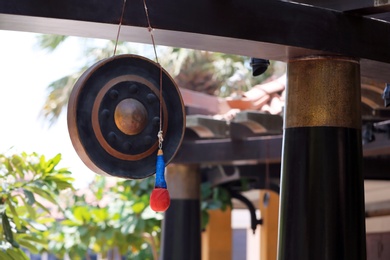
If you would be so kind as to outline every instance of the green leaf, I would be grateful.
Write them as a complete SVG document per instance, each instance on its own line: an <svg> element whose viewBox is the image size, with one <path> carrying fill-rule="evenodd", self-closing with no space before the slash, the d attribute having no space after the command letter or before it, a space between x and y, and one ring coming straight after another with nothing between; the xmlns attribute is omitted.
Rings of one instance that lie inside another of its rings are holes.
<svg viewBox="0 0 390 260"><path fill-rule="evenodd" d="M100 209L93 209L92 212L91 211L93 217L96 222L100 222L104 221L109 218L108 217L107 209L103 208L98 208Z"/></svg>
<svg viewBox="0 0 390 260"><path fill-rule="evenodd" d="M23 234L19 235L21 239L28 241L31 241L37 243L41 245L46 245L47 243L47 241L45 239L38 237L34 235L26 234Z"/></svg>
<svg viewBox="0 0 390 260"><path fill-rule="evenodd" d="M68 188L73 188L73 187L72 183L74 179L72 178L63 179L59 179L56 177L48 176L50 177L45 178L45 182L46 181L50 182L52 186L57 188L59 190L64 190Z"/></svg>
<svg viewBox="0 0 390 260"><path fill-rule="evenodd" d="M205 199L209 198L212 194L211 184L209 182L205 182L201 184L201 196L202 200Z"/></svg>
<svg viewBox="0 0 390 260"><path fill-rule="evenodd" d="M220 209L222 206L222 202L218 200L212 200L214 201L210 201L208 204L208 209L213 210Z"/></svg>
<svg viewBox="0 0 390 260"><path fill-rule="evenodd" d="M212 193L212 198L215 200L219 198L219 193L220 189L217 187L216 187L212 189L213 195Z"/></svg>
<svg viewBox="0 0 390 260"><path fill-rule="evenodd" d="M206 211L202 211L201 214L201 224L202 230L206 228L206 227L209 222L209 213Z"/></svg>
<svg viewBox="0 0 390 260"><path fill-rule="evenodd" d="M12 172L13 170L12 166L11 166L9 158L7 158L4 156L2 156L4 162L3 162L6 167L8 171L8 172Z"/></svg>
<svg viewBox="0 0 390 260"><path fill-rule="evenodd" d="M4 204L0 204L0 214L4 214L2 213L5 212L6 208L6 205ZM1 197L0 200L1 202Z"/></svg>
<svg viewBox="0 0 390 260"><path fill-rule="evenodd" d="M80 207L75 207L73 211L73 214L76 220L80 221L81 223L86 222L86 223L90 222L91 218L91 214L88 209L89 208L78 206Z"/></svg>
<svg viewBox="0 0 390 260"><path fill-rule="evenodd" d="M29 214L29 216L31 219L35 219L36 217L36 212L34 208L27 202L26 201L23 197L22 200L24 204L24 206L27 210Z"/></svg>
<svg viewBox="0 0 390 260"><path fill-rule="evenodd" d="M26 255L21 249L17 248L10 248L6 250L6 252L10 257L11 255L12 259L17 260L29 260L29 259Z"/></svg>
<svg viewBox="0 0 390 260"><path fill-rule="evenodd" d="M34 195L31 191L24 189L23 188L23 192L26 198L27 202L29 205L33 205L35 203L35 199Z"/></svg>
<svg viewBox="0 0 390 260"><path fill-rule="evenodd" d="M60 153L58 154L54 157L51 159L51 161L54 165L58 165L59 161L60 162L62 156Z"/></svg>
<svg viewBox="0 0 390 260"><path fill-rule="evenodd" d="M250 188L250 183L248 179L244 178L242 178L241 180L240 178L241 186L242 190L249 190Z"/></svg>
<svg viewBox="0 0 390 260"><path fill-rule="evenodd" d="M20 220L15 208L10 200L7 200L7 204L10 210L11 210L13 221L15 224L18 230L22 229L21 228Z"/></svg>
<svg viewBox="0 0 390 260"><path fill-rule="evenodd" d="M51 211L46 207L39 202L37 201L34 203L40 208L46 212L46 213L51 214Z"/></svg>
<svg viewBox="0 0 390 260"><path fill-rule="evenodd" d="M146 221L142 219L138 219L137 224L135 229L136 233L141 234L139 233L143 233L145 229L146 223L145 223Z"/></svg>
<svg viewBox="0 0 390 260"><path fill-rule="evenodd" d="M34 186L26 186L25 189L26 189L34 193L35 193L45 199L51 202L56 205L60 205L58 203L53 197L50 193L44 190Z"/></svg>
<svg viewBox="0 0 390 260"><path fill-rule="evenodd" d="M61 220L61 224L65 226L78 226L83 223L81 222L74 221L72 220L67 219L62 221Z"/></svg>
<svg viewBox="0 0 390 260"><path fill-rule="evenodd" d="M142 212L145 208L146 206L144 202L139 202L135 203L132 207L132 208L134 212L134 213L138 214Z"/></svg>
<svg viewBox="0 0 390 260"><path fill-rule="evenodd" d="M138 221L139 220L135 218L130 221L124 224L121 229L121 232L125 234L130 234L134 233L134 231L136 227Z"/></svg>
<svg viewBox="0 0 390 260"><path fill-rule="evenodd" d="M39 253L39 251L36 246L32 244L25 240L18 240L18 241L20 245L21 246L27 249L32 253L35 254Z"/></svg>
<svg viewBox="0 0 390 260"><path fill-rule="evenodd" d="M16 155L13 155L11 160L12 166L13 164L13 169L20 174L21 178L24 178L24 172L25 166L23 160L20 156Z"/></svg>
<svg viewBox="0 0 390 260"><path fill-rule="evenodd" d="M207 210L208 206L208 202L206 201L201 201L201 210Z"/></svg>
<svg viewBox="0 0 390 260"><path fill-rule="evenodd" d="M68 168L61 168L56 171L60 174L66 174L70 175L71 173Z"/></svg>
<svg viewBox="0 0 390 260"><path fill-rule="evenodd" d="M45 178L45 179L54 180L63 181L67 181L65 182L72 181L70 182L74 181L74 178L70 177L70 174L68 173L57 173L54 175L50 175Z"/></svg>
<svg viewBox="0 0 390 260"><path fill-rule="evenodd" d="M13 248L8 248L6 251L7 255L10 256L11 259L16 260L20 260L23 258L17 254L14 250Z"/></svg>
<svg viewBox="0 0 390 260"><path fill-rule="evenodd" d="M1 214L2 220L2 225L5 237L6 240L11 243L14 241L13 236L13 231L12 231L8 217L6 214L6 212L4 212Z"/></svg>
<svg viewBox="0 0 390 260"><path fill-rule="evenodd" d="M139 188L143 190L149 190L149 183L147 179L143 179L145 180L141 180L139 183Z"/></svg>
<svg viewBox="0 0 390 260"><path fill-rule="evenodd" d="M65 41L68 36L56 35L48 35L42 34L37 37L38 41L38 42L41 48L51 51L55 50L63 41Z"/></svg>
<svg viewBox="0 0 390 260"><path fill-rule="evenodd" d="M51 217L40 217L36 219L37 222L41 224L50 224L57 221L55 218Z"/></svg>
<svg viewBox="0 0 390 260"><path fill-rule="evenodd" d="M45 173L51 173L54 169L57 164L58 164L61 159L61 154L57 154L56 156L49 160L46 164L47 166L45 170Z"/></svg>
<svg viewBox="0 0 390 260"><path fill-rule="evenodd" d="M15 260L13 258L6 253L1 250L0 251L0 259L5 260Z"/></svg>
<svg viewBox="0 0 390 260"><path fill-rule="evenodd" d="M30 219L29 223L31 226L32 227L38 231L46 231L47 229L48 228L44 225L31 220Z"/></svg>

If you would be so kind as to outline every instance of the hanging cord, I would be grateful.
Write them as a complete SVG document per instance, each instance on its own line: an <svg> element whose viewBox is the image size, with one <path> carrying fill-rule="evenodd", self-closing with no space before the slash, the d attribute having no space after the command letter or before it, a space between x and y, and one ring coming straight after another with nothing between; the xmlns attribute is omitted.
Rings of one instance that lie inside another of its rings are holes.
<svg viewBox="0 0 390 260"><path fill-rule="evenodd" d="M163 155L162 145L163 141L163 128L162 124L163 120L163 111L162 78L162 67L158 60L155 41L154 39L153 30L150 20L148 10L146 3L146 0L143 0L146 17L148 25L148 30L150 34L152 42L155 55L156 61L160 69L160 78L159 76L160 84L160 90L159 94L160 104L159 103L160 114L159 131L157 135L158 139L158 148L156 167L156 172L155 187L151 193L150 202L151 209L157 212L163 212L167 210L170 204L170 197L165 178L164 174L165 170L165 163Z"/></svg>
<svg viewBox="0 0 390 260"><path fill-rule="evenodd" d="M147 20L148 26L148 30L150 34L154 50L156 61L159 64L156 48L153 32L153 28L152 28L149 16L148 9L146 4L146 0L143 0L144 7ZM160 67L161 69L161 66Z"/></svg>
<svg viewBox="0 0 390 260"><path fill-rule="evenodd" d="M154 51L156 62L159 66L160 70L160 89L159 93L160 105L160 115L159 130L158 135L159 147L160 151L162 149L163 137L162 122L163 120L162 115L163 117L162 111L163 109L162 105L163 101L162 90L162 67L160 63L159 62L157 53L156 48L156 46L153 33L153 28L151 25L150 19L147 6L146 4L146 0L143 0L143 1L145 12L146 17L148 25L148 30L150 34Z"/></svg>
<svg viewBox="0 0 390 260"><path fill-rule="evenodd" d="M113 52L113 56L117 55L116 54L116 53L118 42L119 37L122 24L123 20L124 13L126 2L126 0L123 0L123 3L121 15L118 28L115 44L114 50Z"/></svg>
<svg viewBox="0 0 390 260"><path fill-rule="evenodd" d="M160 69L160 90L159 94L160 104L159 103L160 115L159 127L158 138L159 144L158 146L160 150L162 149L163 137L162 123L163 119L163 115L162 110L163 110L162 103L163 103L162 98L163 98L162 93L162 68L160 64L159 63Z"/></svg>

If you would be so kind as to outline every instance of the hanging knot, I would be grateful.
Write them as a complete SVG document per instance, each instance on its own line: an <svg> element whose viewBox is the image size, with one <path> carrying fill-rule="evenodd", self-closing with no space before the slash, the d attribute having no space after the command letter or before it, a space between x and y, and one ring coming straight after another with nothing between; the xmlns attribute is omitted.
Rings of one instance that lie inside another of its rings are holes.
<svg viewBox="0 0 390 260"><path fill-rule="evenodd" d="M157 135L159 144L159 149L162 149L163 137L163 132L164 131L160 130Z"/></svg>

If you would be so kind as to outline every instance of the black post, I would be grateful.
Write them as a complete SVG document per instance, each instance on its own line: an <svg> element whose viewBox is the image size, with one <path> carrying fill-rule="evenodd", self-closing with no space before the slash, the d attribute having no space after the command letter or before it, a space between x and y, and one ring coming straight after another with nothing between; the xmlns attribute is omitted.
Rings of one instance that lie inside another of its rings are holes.
<svg viewBox="0 0 390 260"><path fill-rule="evenodd" d="M166 179L171 198L171 205L165 213L162 228L162 240L160 260L201 260L201 240L200 195L200 174L197 167L193 165L176 165L172 164L167 167Z"/></svg>
<svg viewBox="0 0 390 260"><path fill-rule="evenodd" d="M362 176L362 152L360 98L360 66L357 60L341 57L310 57L291 61L288 65L288 80L283 148L278 256L278 260L333 260L337 259L350 260L366 259L363 174Z"/></svg>

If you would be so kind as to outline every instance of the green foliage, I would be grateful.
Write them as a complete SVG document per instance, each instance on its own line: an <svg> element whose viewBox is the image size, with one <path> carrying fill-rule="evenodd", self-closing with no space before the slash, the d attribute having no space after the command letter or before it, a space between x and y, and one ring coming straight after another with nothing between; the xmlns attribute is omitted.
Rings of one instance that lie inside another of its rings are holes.
<svg viewBox="0 0 390 260"><path fill-rule="evenodd" d="M153 212L149 206L149 195L154 186L154 179L150 178L142 180L121 180L97 176L85 194L74 190L72 184L73 180L70 176L70 172L66 169L56 169L62 156L58 155L47 160L43 155L22 153L21 155L15 154L10 156L0 155L0 259L28 259L22 249L26 249L33 253L51 252L62 258L66 253L73 259L84 259L89 250L104 256L114 249L129 259L157 259L160 238L162 214ZM60 221L56 220L51 214L57 211L56 217L61 217ZM71 192L63 193L70 188Z"/></svg>
<svg viewBox="0 0 390 260"><path fill-rule="evenodd" d="M64 42L67 37L68 36L58 35L47 35L41 34L43 35L38 35L37 37L39 45L40 48L45 49L51 51L55 50L62 42Z"/></svg>
<svg viewBox="0 0 390 260"><path fill-rule="evenodd" d="M47 87L48 95L42 109L41 114L44 118L46 118L50 125L56 122L56 121L62 112L63 108L67 106L71 91L78 78L81 76L81 72L63 77L53 82Z"/></svg>
<svg viewBox="0 0 390 260"><path fill-rule="evenodd" d="M262 82L275 74L281 74L283 69L279 68L281 64L271 61L271 64L265 73L256 77L252 77L252 69L250 66L250 57L228 54L180 48L165 48L160 60L163 66L174 78L179 87L185 88L212 95L216 95L222 97L233 95L241 95L243 91L247 91L257 84Z"/></svg>
<svg viewBox="0 0 390 260"><path fill-rule="evenodd" d="M48 229L49 224L56 220L51 216L51 212L61 208L58 199L61 191L73 188L72 184L73 180L68 170L64 168L60 169L56 168L61 158L60 154L50 159L46 159L43 155L22 153L18 154L8 155L0 154L0 213L1 217L0 234L0 259L28 259L20 248L25 248L34 253L46 250L47 240L43 233Z"/></svg>
<svg viewBox="0 0 390 260"><path fill-rule="evenodd" d="M97 176L95 180L90 186L89 193L79 195L75 195L65 211L65 219L57 223L48 232L51 241L49 247L50 251L56 253L58 257L63 257L66 252L73 259L81 259L85 256L89 249L104 256L111 250L115 248L123 255L133 259L152 259L156 258L160 234L161 230L160 227L162 215L151 210L149 206L149 195L154 186L154 182L153 178L141 180L121 180L117 179L113 180L105 177Z"/></svg>
<svg viewBox="0 0 390 260"><path fill-rule="evenodd" d="M233 208L232 207L231 197L229 192L226 188L218 186L212 187L209 182L205 182L201 184L201 214L202 220L201 225L202 229L205 229L209 221L209 215L208 211L213 210L220 209L224 211L229 208Z"/></svg>
<svg viewBox="0 0 390 260"><path fill-rule="evenodd" d="M62 258L66 253L73 259L84 259L88 251L92 251L106 257L109 251L115 249L122 255L130 259L157 259L160 240L162 214L154 212L149 205L149 197L154 185L154 178L149 178L142 180L122 180L97 176L94 182L90 184L89 188L86 193L75 192L72 185L73 179L66 168L56 169L62 156L58 155L49 159L35 153L31 154L22 153L8 156L0 154L0 215L1 219L0 232L0 259L28 259L22 249L26 249L33 253L50 252ZM206 226L208 222L208 209L220 209L224 210L231 205L230 196L227 190L221 187L211 187L209 183L203 183L201 187L202 199L202 227ZM57 210L63 220L58 221L51 214ZM66 194L62 193L67 190L72 190Z"/></svg>

